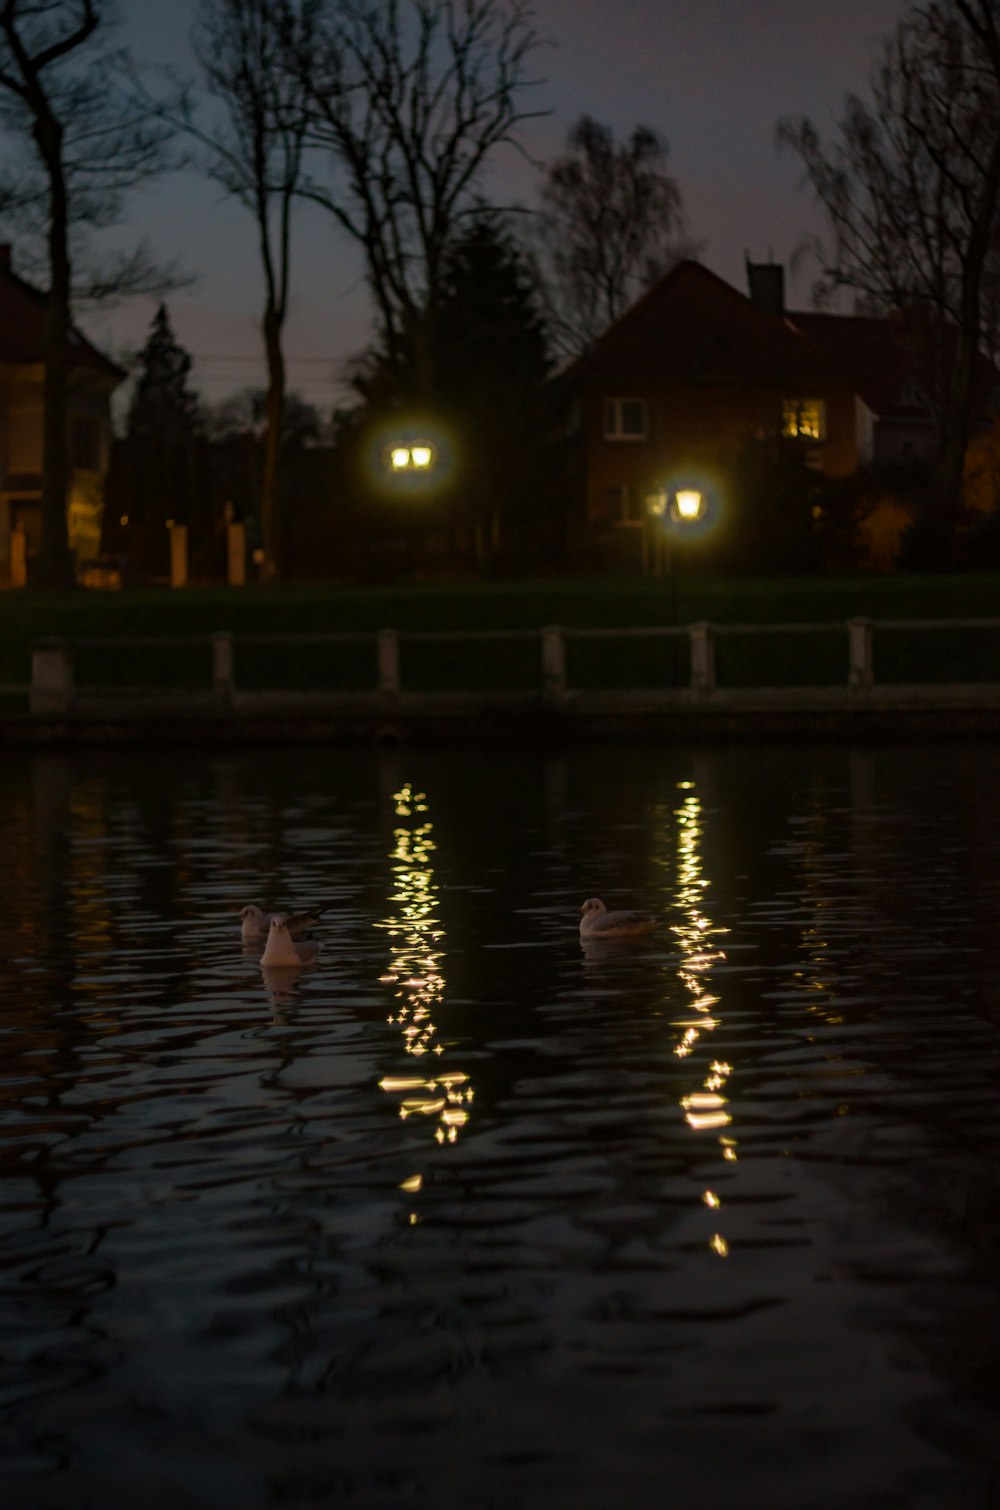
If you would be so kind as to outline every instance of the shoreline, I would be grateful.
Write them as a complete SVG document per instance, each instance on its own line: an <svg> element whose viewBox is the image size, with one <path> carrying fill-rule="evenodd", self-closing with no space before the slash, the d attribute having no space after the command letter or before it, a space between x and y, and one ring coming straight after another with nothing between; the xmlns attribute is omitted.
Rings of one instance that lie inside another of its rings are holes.
<svg viewBox="0 0 1000 1510"><path fill-rule="evenodd" d="M224 707L209 694L136 698L77 697L65 711L0 713L0 748L96 747L105 745L208 744L220 746L309 743L390 744L577 741L581 739L802 737L809 738L990 736L1000 734L1000 684L882 686L862 690L842 687L603 692L572 691L555 698L521 693L414 694L354 694L239 693Z"/></svg>

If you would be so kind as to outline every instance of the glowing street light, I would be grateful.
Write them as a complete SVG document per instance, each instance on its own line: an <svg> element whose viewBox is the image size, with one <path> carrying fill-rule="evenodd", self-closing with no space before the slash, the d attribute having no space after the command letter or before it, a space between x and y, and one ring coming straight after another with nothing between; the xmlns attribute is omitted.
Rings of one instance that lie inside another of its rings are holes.
<svg viewBox="0 0 1000 1510"><path fill-rule="evenodd" d="M435 459L435 449L429 442L420 441L409 443L395 443L387 448L387 457L392 472L426 472L432 467Z"/></svg>
<svg viewBox="0 0 1000 1510"><path fill-rule="evenodd" d="M684 548L678 546L683 537L700 535L708 520L710 504L707 494L700 488L686 483L680 486L668 481L658 483L644 498L650 528L643 538L643 566L666 578L667 622L672 629L677 625L678 584ZM670 644L671 683L677 684L677 644L672 638Z"/></svg>
<svg viewBox="0 0 1000 1510"><path fill-rule="evenodd" d="M693 489L680 489L674 496L677 517L684 522L696 522L701 516L705 507L705 501L703 493L699 490Z"/></svg>

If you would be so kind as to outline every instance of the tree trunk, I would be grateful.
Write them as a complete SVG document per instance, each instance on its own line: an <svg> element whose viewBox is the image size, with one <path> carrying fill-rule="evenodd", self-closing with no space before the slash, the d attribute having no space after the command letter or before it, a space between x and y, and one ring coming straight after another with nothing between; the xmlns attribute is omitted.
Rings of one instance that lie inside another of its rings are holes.
<svg viewBox="0 0 1000 1510"><path fill-rule="evenodd" d="M269 381L266 405L266 426L260 500L261 537L264 554L263 580L273 580L280 572L283 554L279 526L281 474L280 462L285 401L285 369L281 341L281 320L274 306L270 304L265 314L263 326Z"/></svg>
<svg viewBox="0 0 1000 1510"><path fill-rule="evenodd" d="M36 138L50 178L50 220L48 237L50 280L43 335L44 393L41 535L35 580L39 586L64 587L75 584L74 560L68 544L67 505L70 474L68 438L67 375L70 319L70 266L68 250L68 219L66 186L61 158L61 128L53 119L36 125Z"/></svg>

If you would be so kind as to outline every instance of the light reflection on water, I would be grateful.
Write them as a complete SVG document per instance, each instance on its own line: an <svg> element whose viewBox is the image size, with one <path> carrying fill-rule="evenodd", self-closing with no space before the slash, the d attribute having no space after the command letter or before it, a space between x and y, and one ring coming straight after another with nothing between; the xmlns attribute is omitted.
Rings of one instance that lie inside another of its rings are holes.
<svg viewBox="0 0 1000 1510"><path fill-rule="evenodd" d="M670 1497L719 1506L986 1507L998 1503L998 1391L994 1340L1000 1315L1000 945L997 941L1000 750L957 745L877 749L601 747L568 751L304 751L7 757L0 812L8 885L0 922L1 1259L0 1432L9 1502L21 1507L356 1505L653 1506ZM272 974L239 941L238 909L246 902L327 905L317 966ZM639 943L580 947L577 907L590 894L663 912L664 928Z"/></svg>

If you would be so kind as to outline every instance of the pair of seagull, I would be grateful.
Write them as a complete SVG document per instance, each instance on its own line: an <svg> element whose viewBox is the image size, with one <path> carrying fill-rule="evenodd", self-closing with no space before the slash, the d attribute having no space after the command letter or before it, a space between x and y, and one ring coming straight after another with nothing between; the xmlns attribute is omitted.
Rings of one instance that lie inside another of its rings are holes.
<svg viewBox="0 0 1000 1510"><path fill-rule="evenodd" d="M251 903L242 909L241 915L243 943L266 941L260 964L266 966L297 966L312 963L318 955L319 943L301 939L318 921L325 908L313 908L301 913L266 912ZM658 919L653 915L642 911L609 910L601 899L592 896L581 905L580 941L599 941L642 936L656 927Z"/></svg>
<svg viewBox="0 0 1000 1510"><path fill-rule="evenodd" d="M301 966L315 962L320 946L317 941L302 938L319 920L325 908L312 908L297 914L274 911L266 912L254 904L249 904L240 911L243 944L252 944L264 939L265 945L260 961L262 966L273 967Z"/></svg>

